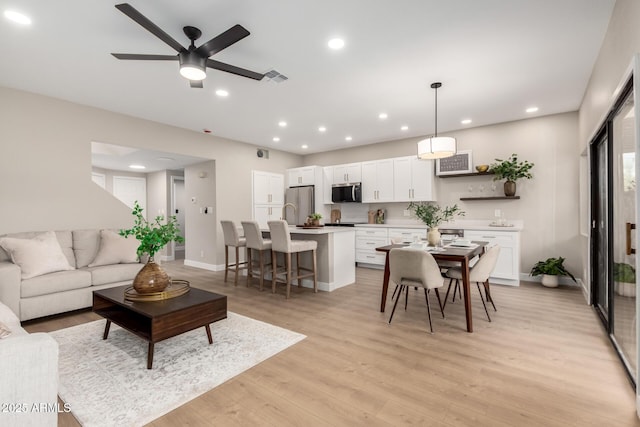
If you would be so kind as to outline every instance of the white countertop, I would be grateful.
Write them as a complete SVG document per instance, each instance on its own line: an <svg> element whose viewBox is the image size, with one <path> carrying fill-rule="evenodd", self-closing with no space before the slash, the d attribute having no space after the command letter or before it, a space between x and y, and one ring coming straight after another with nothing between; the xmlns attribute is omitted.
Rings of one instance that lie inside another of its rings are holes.
<svg viewBox="0 0 640 427"><path fill-rule="evenodd" d="M523 230L524 224L522 220L508 220L507 223L510 226L491 226L492 220L458 220L447 223L443 223L438 228L447 229L452 229L479 230L506 231L519 232ZM373 224L356 224L356 227L369 227L419 229L423 229L428 228L423 224L418 224L414 222L404 224L395 222L397 223Z"/></svg>
<svg viewBox="0 0 640 427"><path fill-rule="evenodd" d="M290 225L289 230L290 234L299 234L316 235L336 233L355 232L355 228L351 227L341 227L325 226L318 228L303 228L295 226ZM269 229L262 229L261 232L269 232Z"/></svg>

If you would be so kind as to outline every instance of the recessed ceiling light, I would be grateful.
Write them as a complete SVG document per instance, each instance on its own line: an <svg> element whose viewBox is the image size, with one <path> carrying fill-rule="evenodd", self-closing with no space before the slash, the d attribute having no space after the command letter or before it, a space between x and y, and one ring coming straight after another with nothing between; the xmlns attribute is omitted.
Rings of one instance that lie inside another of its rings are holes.
<svg viewBox="0 0 640 427"><path fill-rule="evenodd" d="M217 96L222 97L227 97L229 94L230 93L226 90L222 89L219 89L215 92Z"/></svg>
<svg viewBox="0 0 640 427"><path fill-rule="evenodd" d="M327 130L325 126L320 126L318 129L319 132L326 132L326 130Z"/></svg>
<svg viewBox="0 0 640 427"><path fill-rule="evenodd" d="M279 137L275 137L271 140L273 140L273 142L279 142L280 140L280 138Z"/></svg>
<svg viewBox="0 0 640 427"><path fill-rule="evenodd" d="M145 169L147 168L143 165L136 164L133 164L129 165L129 168L134 169Z"/></svg>
<svg viewBox="0 0 640 427"><path fill-rule="evenodd" d="M410 128L406 125L403 125L401 128L401 131L406 131Z"/></svg>
<svg viewBox="0 0 640 427"><path fill-rule="evenodd" d="M308 145L306 144L304 144L300 147L303 149L307 149L308 147Z"/></svg>
<svg viewBox="0 0 640 427"><path fill-rule="evenodd" d="M344 47L345 43L343 39L339 38L334 38L330 40L329 40L328 44L329 48L336 50L342 49Z"/></svg>
<svg viewBox="0 0 640 427"><path fill-rule="evenodd" d="M352 141L352 137L350 136L346 136L345 139L347 141Z"/></svg>
<svg viewBox="0 0 640 427"><path fill-rule="evenodd" d="M287 126L287 122L285 121L280 121L278 124L278 126L282 127L286 127Z"/></svg>
<svg viewBox="0 0 640 427"><path fill-rule="evenodd" d="M533 113L538 111L538 107L529 107L531 108L527 108L526 111L528 113Z"/></svg>
<svg viewBox="0 0 640 427"><path fill-rule="evenodd" d="M176 159L169 157L159 157L155 160L162 161L173 161Z"/></svg>
<svg viewBox="0 0 640 427"><path fill-rule="evenodd" d="M388 118L388 117L387 113L380 113L378 117L379 117L379 119L383 120Z"/></svg>
<svg viewBox="0 0 640 427"><path fill-rule="evenodd" d="M23 14L14 11L8 10L4 11L4 16L8 19L19 24L24 25L30 25L31 23L31 19L27 16Z"/></svg>
<svg viewBox="0 0 640 427"><path fill-rule="evenodd" d="M472 120L470 119L463 119L462 121L461 119L461 124L468 124L472 123Z"/></svg>

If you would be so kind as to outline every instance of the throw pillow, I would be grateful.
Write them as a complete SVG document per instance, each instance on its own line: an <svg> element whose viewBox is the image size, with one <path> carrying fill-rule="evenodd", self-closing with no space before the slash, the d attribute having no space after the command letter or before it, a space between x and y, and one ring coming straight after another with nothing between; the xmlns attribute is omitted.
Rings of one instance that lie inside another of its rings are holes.
<svg viewBox="0 0 640 427"><path fill-rule="evenodd" d="M0 238L0 245L10 256L13 262L21 267L22 279L27 279L57 271L74 270L75 268L71 266L66 258L58 241L55 232L50 231L38 235L31 239L25 239L6 237Z"/></svg>
<svg viewBox="0 0 640 427"><path fill-rule="evenodd" d="M11 331L6 325L1 322L0 323L0 339L8 337L11 333Z"/></svg>
<svg viewBox="0 0 640 427"><path fill-rule="evenodd" d="M133 236L124 237L113 231L109 230L101 230L101 238L100 247L96 256L92 262L87 266L92 267L123 263L134 263L138 262L137 250L139 243L137 239Z"/></svg>

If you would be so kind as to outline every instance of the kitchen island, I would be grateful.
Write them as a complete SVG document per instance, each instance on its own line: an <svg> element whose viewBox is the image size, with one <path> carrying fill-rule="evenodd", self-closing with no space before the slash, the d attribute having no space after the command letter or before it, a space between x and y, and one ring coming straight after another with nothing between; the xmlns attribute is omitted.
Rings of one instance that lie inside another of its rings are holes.
<svg viewBox="0 0 640 427"><path fill-rule="evenodd" d="M332 291L355 282L355 229L347 227L335 227L305 228L290 226L291 240L315 240L318 244L316 253L317 263L317 281L318 289L324 291ZM311 266L311 255L307 253L301 253L301 264L307 268ZM304 279L303 286L313 288L312 280ZM269 229L262 230L264 237L270 237Z"/></svg>

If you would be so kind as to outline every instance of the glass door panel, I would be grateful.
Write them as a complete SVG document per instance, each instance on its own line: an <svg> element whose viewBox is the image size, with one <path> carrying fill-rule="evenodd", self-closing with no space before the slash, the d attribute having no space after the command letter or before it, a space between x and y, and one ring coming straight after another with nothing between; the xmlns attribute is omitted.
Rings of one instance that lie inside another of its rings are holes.
<svg viewBox="0 0 640 427"><path fill-rule="evenodd" d="M635 378L636 370L636 333L635 310L636 288L635 265L635 235L636 213L635 122L633 96L629 94L616 112L612 120L611 135L613 142L613 166L612 183L613 221L612 225L613 233L613 273L612 334L630 372Z"/></svg>

